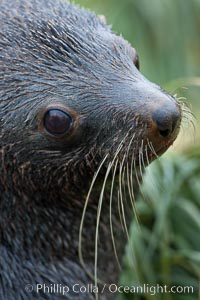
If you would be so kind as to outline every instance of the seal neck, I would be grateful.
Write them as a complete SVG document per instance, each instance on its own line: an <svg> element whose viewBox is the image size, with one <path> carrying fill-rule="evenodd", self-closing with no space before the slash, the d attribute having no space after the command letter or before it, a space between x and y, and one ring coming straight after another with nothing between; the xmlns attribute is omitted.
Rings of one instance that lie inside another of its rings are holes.
<svg viewBox="0 0 200 300"><path fill-rule="evenodd" d="M79 242L80 223L83 211L85 196L82 198L82 202L78 199L74 199L73 203L66 197L65 202L62 200L56 204L42 203L42 199L37 199L37 193L35 199L31 199L24 195L24 198L18 199L12 195L4 194L1 203L1 211L8 210L6 207L6 200L13 202L8 215L1 216L0 223L1 228L0 233L2 246L6 247L7 251L12 252L13 257L17 257L27 261L31 261L33 274L37 274L38 264L42 264L46 272L49 272L50 265L53 265L58 271L63 272L62 268L67 266L70 262L76 265L75 269L70 270L73 277L78 268L83 271L83 267L80 262L78 252L80 247ZM110 228L110 222L113 224L114 236L119 258L122 254L126 238L121 226L120 221L117 202L117 197L113 197L112 218L110 221L110 194L105 192L98 231L98 276L108 282L110 278L117 279L119 269L117 263L114 253ZM95 244L97 220L97 215L99 200L99 194L94 192L90 200L85 214L81 242L82 254L86 268L92 274L94 274L95 248ZM76 281L80 280L87 283L92 281L86 272L81 271L78 279L76 274ZM105 275L105 269L112 271ZM126 220L128 227L129 221L128 216ZM18 268L24 268L22 263ZM22 274L25 271L21 270Z"/></svg>

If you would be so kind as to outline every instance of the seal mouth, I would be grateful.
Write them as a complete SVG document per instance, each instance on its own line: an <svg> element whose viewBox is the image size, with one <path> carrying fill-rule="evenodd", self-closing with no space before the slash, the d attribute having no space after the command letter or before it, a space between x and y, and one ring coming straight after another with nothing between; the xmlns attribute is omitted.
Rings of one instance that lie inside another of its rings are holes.
<svg viewBox="0 0 200 300"><path fill-rule="evenodd" d="M158 148L155 152L155 154L153 152L153 156L156 154L157 156L161 156L164 152L166 152L169 147L172 146L176 139L177 138L174 138L166 142L165 143L165 144Z"/></svg>
<svg viewBox="0 0 200 300"><path fill-rule="evenodd" d="M120 164L132 166L136 167L147 166L153 161L167 151L170 146L172 146L176 139L177 135L175 135L169 139L157 137L152 139L145 137L140 144L136 137L134 141L135 134L131 139L129 134L124 139L124 141L121 145L120 151L115 149L110 150L109 148L108 152L109 157L108 161L112 161L114 157L118 160ZM125 139L128 138L128 140Z"/></svg>

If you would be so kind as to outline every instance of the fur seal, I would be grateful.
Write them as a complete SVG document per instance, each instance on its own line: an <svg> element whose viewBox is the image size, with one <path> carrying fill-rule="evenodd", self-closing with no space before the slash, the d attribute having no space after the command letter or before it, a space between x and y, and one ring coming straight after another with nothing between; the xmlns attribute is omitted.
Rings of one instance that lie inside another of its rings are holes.
<svg viewBox="0 0 200 300"><path fill-rule="evenodd" d="M119 269L118 264L122 255L128 229L130 208L134 198L133 186L144 166L167 150L177 137L181 121L181 107L176 99L148 80L139 71L139 61L136 52L127 41L113 33L108 25L94 14L62 0L1 0L0 5L0 205L0 298L5 300L44 299L111 299L116 296L110 292L107 285L104 292L97 291L97 286L117 282Z"/></svg>

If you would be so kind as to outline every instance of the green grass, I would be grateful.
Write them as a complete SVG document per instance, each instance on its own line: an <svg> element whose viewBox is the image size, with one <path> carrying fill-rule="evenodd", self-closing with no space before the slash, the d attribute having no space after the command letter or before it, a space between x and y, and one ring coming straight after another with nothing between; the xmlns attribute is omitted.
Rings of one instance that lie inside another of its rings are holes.
<svg viewBox="0 0 200 300"><path fill-rule="evenodd" d="M116 0L77 0L74 2L82 4L82 6L89 7L97 13L105 15L108 23L113 25L113 30L118 33L123 35L126 39L130 41L137 50L140 56L142 71L146 75L152 80L162 84L176 78L183 77L200 76L199 64L200 56L200 40L199 36L200 26L200 0L126 0L122 1Z"/></svg>
<svg viewBox="0 0 200 300"><path fill-rule="evenodd" d="M138 199L137 206L137 211L140 222L139 227L136 221L133 221L130 233L131 237L131 241L127 248L123 272L121 276L121 283L124 285L134 286L146 284L154 286L158 284L172 286L192 286L194 289L194 294L157 294L152 298L158 300L190 300L196 300L198 292L200 276L200 156L198 148L185 156L176 154L171 155L167 155L159 161L154 162L149 168L145 176L142 191L142 196ZM139 295L125 294L118 298L121 300L134 299L152 299L149 294Z"/></svg>

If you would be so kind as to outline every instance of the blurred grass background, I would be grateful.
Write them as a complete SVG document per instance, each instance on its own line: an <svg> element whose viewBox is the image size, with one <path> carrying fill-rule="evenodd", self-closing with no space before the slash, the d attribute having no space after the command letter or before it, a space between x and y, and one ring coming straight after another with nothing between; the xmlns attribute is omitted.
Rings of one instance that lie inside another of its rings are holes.
<svg viewBox="0 0 200 300"><path fill-rule="evenodd" d="M101 15L105 15L108 24L112 24L113 31L127 39L136 49L140 58L141 72L149 79L159 84L171 93L186 98L185 101L194 113L196 118L195 127L195 132L187 122L182 129L182 133L173 148L174 154L169 152L162 158L151 165L145 176L144 183L142 188L143 192L137 202L137 209L140 222L139 226L134 220L130 232L131 238L124 261L124 267L121 276L121 284L128 285L148 284L154 285L158 284L172 286L172 285L181 286L192 285L195 293L185 294L157 294L153 295L147 294L125 294L119 295L120 300L134 299L143 300L155 299L160 300L198 300L200 273L200 145L199 139L200 135L200 25L200 0L77 0L73 2L92 10Z"/></svg>

